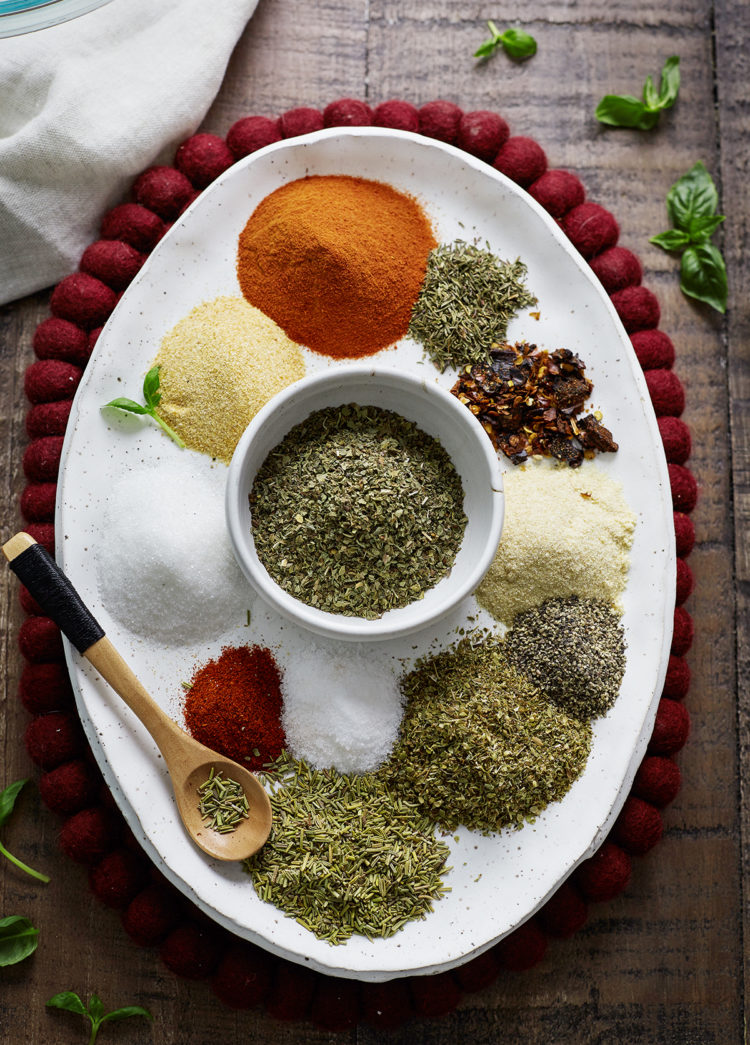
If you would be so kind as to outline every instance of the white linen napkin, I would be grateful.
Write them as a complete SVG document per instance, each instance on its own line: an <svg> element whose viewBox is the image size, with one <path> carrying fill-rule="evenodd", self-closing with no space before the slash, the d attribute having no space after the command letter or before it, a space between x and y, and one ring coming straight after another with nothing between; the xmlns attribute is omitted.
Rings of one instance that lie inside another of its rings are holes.
<svg viewBox="0 0 750 1045"><path fill-rule="evenodd" d="M98 237L99 219L108 208L120 202L136 175L154 162L171 162L175 147L198 127L220 86L232 50L259 0L208 3L198 0L113 0L105 6L71 21L30 34L0 40L0 305L48 286L76 269L84 248Z"/></svg>

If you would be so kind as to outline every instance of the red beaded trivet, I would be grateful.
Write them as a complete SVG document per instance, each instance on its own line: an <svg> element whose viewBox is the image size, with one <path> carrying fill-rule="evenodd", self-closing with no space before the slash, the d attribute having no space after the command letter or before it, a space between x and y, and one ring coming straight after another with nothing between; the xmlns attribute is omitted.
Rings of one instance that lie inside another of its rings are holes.
<svg viewBox="0 0 750 1045"><path fill-rule="evenodd" d="M684 388L672 369L675 346L658 327L661 312L655 295L641 284L642 264L632 252L616 245L620 228L611 213L585 198L584 186L572 172L548 169L544 150L531 138L511 135L503 117L487 111L465 113L448 101L433 101L418 109L405 101L387 101L373 109L356 99L340 99L322 110L298 107L275 120L253 115L235 122L224 139L206 132L189 137L177 150L173 167L153 166L134 180L131 200L113 208L102 218L101 239L86 248L78 271L62 280L51 293L50 316L37 327L32 345L39 360L27 368L25 390L31 405L25 422L30 440L22 462L28 483L20 500L27 531L54 554L54 503L62 443L73 396L101 327L149 252L195 196L238 159L270 143L327 127L368 124L417 132L457 146L488 163L523 187L555 218L598 277L621 318L645 375L669 465L678 561L672 653L651 739L628 798L607 840L593 857L583 863L536 915L492 948L455 970L428 977L413 976L381 984L325 976L273 956L216 926L159 875L133 838L101 778L77 717L59 630L22 587L19 597L27 616L18 633L19 647L26 661L18 695L33 717L24 736L29 757L41 768L40 793L50 809L64 817L59 843L69 858L88 866L90 888L103 903L122 912L123 928L139 945L158 947L162 962L175 974L192 979L209 979L215 995L229 1007L246 1008L261 1004L279 1020L309 1020L327 1032L350 1030L361 1020L377 1028L396 1028L412 1017L437 1018L454 1010L464 993L483 989L503 970L525 971L543 959L549 939L570 937L587 921L588 903L612 899L628 886L632 856L642 856L660 840L663 828L660 810L676 798L681 774L672 756L686 744L690 722L683 701L691 679L685 656L693 639L693 621L682 605L693 590L693 576L686 561L695 542L690 513L696 505L697 483L685 465L691 450L689 429L679 418L685 406Z"/></svg>

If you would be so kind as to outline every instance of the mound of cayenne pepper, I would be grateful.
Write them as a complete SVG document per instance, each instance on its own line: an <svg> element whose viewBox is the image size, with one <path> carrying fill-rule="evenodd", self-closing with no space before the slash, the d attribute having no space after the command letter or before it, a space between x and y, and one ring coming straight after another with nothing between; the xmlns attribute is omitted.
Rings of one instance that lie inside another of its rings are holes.
<svg viewBox="0 0 750 1045"><path fill-rule="evenodd" d="M514 464L521 464L531 455L553 456L575 468L597 451L614 452L619 448L596 414L578 418L594 386L585 376L585 366L578 356L566 349L558 349L550 353L532 344L523 343L495 345L490 351L490 365L476 365L463 371L451 390L478 418L497 450L501 450Z"/></svg>
<svg viewBox="0 0 750 1045"><path fill-rule="evenodd" d="M194 738L212 749L256 771L279 756L285 746L285 735L281 723L282 701L280 672L271 653L267 648L257 646L227 647L218 658L210 661L197 671L191 681L184 707L184 715L187 729Z"/></svg>

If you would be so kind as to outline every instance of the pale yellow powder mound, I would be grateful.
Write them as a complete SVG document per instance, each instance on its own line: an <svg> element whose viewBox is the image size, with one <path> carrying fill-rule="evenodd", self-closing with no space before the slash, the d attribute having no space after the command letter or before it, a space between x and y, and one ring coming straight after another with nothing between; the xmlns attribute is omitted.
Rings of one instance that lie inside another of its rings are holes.
<svg viewBox="0 0 750 1045"><path fill-rule="evenodd" d="M157 411L190 448L228 462L244 430L255 415L271 397L305 375L303 352L272 320L241 298L220 297L196 307L164 337L154 364L159 366L161 401Z"/></svg>
<svg viewBox="0 0 750 1045"><path fill-rule="evenodd" d="M532 462L523 468L515 469L504 476L506 504L503 533L494 561L476 593L479 603L500 621L510 624L515 615L554 597L576 596L603 601L616 607L625 588L636 518L626 502L621 485L596 466L585 463L579 469L549 467L546 462Z"/></svg>

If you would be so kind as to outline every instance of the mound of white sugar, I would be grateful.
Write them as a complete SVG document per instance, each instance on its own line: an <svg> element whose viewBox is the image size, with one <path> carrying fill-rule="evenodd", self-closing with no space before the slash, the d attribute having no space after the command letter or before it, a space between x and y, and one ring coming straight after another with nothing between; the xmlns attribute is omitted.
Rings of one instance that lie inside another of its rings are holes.
<svg viewBox="0 0 750 1045"><path fill-rule="evenodd" d="M253 595L234 558L226 531L223 498L226 469L222 466L209 468L186 451L166 466L147 466L120 477L108 494L102 528L103 539L97 544L97 571L101 601L111 616L134 633L157 642L175 646L214 639L244 618Z"/></svg>
<svg viewBox="0 0 750 1045"><path fill-rule="evenodd" d="M362 773L374 770L388 757L397 738L402 715L402 700L398 679L398 665L383 655L343 643L320 643L298 651L283 668L283 690L284 706L282 721L291 753L318 769L334 767L341 773Z"/></svg>

